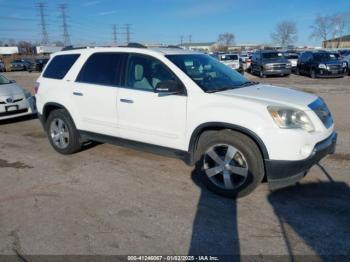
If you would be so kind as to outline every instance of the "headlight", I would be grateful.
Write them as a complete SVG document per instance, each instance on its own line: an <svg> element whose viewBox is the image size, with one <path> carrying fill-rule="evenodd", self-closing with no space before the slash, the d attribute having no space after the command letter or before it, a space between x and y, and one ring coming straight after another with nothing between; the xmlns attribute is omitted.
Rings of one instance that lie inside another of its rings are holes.
<svg viewBox="0 0 350 262"><path fill-rule="evenodd" d="M324 64L319 64L318 67L322 69L327 69L326 65Z"/></svg>
<svg viewBox="0 0 350 262"><path fill-rule="evenodd" d="M291 68L291 64L289 62L287 65L286 63L286 68Z"/></svg>
<svg viewBox="0 0 350 262"><path fill-rule="evenodd" d="M275 122L280 128L287 129L303 129L309 132L310 132L314 131L314 127L311 121L307 115L302 111L298 109L286 107L270 106L267 109Z"/></svg>
<svg viewBox="0 0 350 262"><path fill-rule="evenodd" d="M347 67L347 63L346 62L342 62L344 63L342 64L343 68Z"/></svg>

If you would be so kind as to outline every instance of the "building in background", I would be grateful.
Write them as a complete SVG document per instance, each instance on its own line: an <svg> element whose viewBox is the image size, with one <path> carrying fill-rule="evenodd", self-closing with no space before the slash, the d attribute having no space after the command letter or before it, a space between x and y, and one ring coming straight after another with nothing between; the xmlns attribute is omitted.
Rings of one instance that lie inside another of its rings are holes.
<svg viewBox="0 0 350 262"><path fill-rule="evenodd" d="M36 46L36 54L41 55L48 55L52 53L58 52L62 50L62 47L58 46Z"/></svg>
<svg viewBox="0 0 350 262"><path fill-rule="evenodd" d="M19 50L17 46L0 46L0 55L7 56L17 54L19 54Z"/></svg>
<svg viewBox="0 0 350 262"><path fill-rule="evenodd" d="M346 36L339 37L332 39L327 40L322 42L323 49L324 48L350 48L350 35L344 35Z"/></svg>

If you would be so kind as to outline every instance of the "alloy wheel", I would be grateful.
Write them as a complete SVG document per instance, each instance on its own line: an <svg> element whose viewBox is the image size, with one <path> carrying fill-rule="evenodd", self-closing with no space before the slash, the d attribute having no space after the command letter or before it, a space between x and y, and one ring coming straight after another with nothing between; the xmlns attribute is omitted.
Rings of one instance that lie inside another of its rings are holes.
<svg viewBox="0 0 350 262"><path fill-rule="evenodd" d="M50 127L50 135L55 146L61 149L64 149L68 147L69 143L69 133L68 128L64 121L62 119L56 118L51 122Z"/></svg>
<svg viewBox="0 0 350 262"><path fill-rule="evenodd" d="M225 144L217 144L208 149L204 155L203 164L203 168L209 180L217 186L223 189L227 190L231 190L236 189L243 185L247 179L248 175L248 165L246 160L243 154L238 149L231 145Z"/></svg>

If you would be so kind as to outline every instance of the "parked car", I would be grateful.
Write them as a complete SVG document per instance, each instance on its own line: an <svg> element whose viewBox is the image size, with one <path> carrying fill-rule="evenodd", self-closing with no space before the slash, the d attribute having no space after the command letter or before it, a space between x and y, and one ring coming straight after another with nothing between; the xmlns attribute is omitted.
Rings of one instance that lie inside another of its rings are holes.
<svg viewBox="0 0 350 262"><path fill-rule="evenodd" d="M0 72L5 72L6 70L4 62L1 60L0 61Z"/></svg>
<svg viewBox="0 0 350 262"><path fill-rule="evenodd" d="M288 76L291 74L291 64L284 56L282 52L277 51L263 50L259 50L254 53L252 57L251 68L251 74L257 74L261 77L265 77L269 75L273 75Z"/></svg>
<svg viewBox="0 0 350 262"><path fill-rule="evenodd" d="M11 67L11 71L27 71L27 70L31 65L33 63L27 60L21 59L20 60L16 60L12 61L10 67Z"/></svg>
<svg viewBox="0 0 350 262"><path fill-rule="evenodd" d="M284 56L290 63L291 65L292 71L296 69L298 60L299 59L299 55L296 53L285 53Z"/></svg>
<svg viewBox="0 0 350 262"><path fill-rule="evenodd" d="M350 52L349 54L344 56L343 59L347 64L347 72L346 72L350 77Z"/></svg>
<svg viewBox="0 0 350 262"><path fill-rule="evenodd" d="M296 70L297 74L307 75L312 78L321 77L343 77L347 67L347 63L344 61L339 59L338 55L334 53L326 51L309 51L302 53L299 59Z"/></svg>
<svg viewBox="0 0 350 262"><path fill-rule="evenodd" d="M84 141L97 141L123 145L181 158L188 164L196 166L195 172L206 186L214 192L229 197L240 197L248 194L254 190L266 176L271 188L277 188L294 184L305 176L306 172L324 157L334 152L336 143L336 136L332 117L324 101L313 94L249 81L236 71L224 65L214 58L207 55L186 50L162 48L151 49L145 48L112 47L114 48L98 48L64 51L53 54L44 71L38 79L36 86L38 114L52 147L61 154L73 154L82 148Z"/></svg>
<svg viewBox="0 0 350 262"><path fill-rule="evenodd" d="M218 56L218 60L220 61L224 64L234 69L242 74L244 73L243 66L238 55L236 54L221 54L219 55Z"/></svg>
<svg viewBox="0 0 350 262"><path fill-rule="evenodd" d="M8 80L4 75L0 75L0 121L6 119L22 116L28 115L36 113L35 100L31 93L27 91L16 83L16 82L12 80Z"/></svg>
<svg viewBox="0 0 350 262"><path fill-rule="evenodd" d="M42 59L35 59L33 63L31 63L27 70L29 72L36 71L41 72L48 61L50 59L44 58L40 58Z"/></svg>

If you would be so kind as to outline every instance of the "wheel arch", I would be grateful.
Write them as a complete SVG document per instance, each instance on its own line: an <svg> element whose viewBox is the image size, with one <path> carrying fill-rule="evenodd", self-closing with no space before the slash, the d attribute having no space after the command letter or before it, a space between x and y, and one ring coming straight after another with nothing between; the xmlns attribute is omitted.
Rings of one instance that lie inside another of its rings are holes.
<svg viewBox="0 0 350 262"><path fill-rule="evenodd" d="M247 136L253 140L255 142L259 149L262 155L264 160L269 159L269 155L266 147L264 143L260 137L254 132L244 127L228 123L222 122L208 122L202 124L195 128L195 129L192 133L189 144L189 148L190 162L191 164L195 164L196 159L195 158L195 152L197 148L199 139L202 133L206 131L213 130L217 130L217 131L225 129L228 129L239 132Z"/></svg>
<svg viewBox="0 0 350 262"><path fill-rule="evenodd" d="M42 111L41 121L44 126L49 116L52 111L60 109L64 109L68 114L71 119L73 120L73 119L66 107L61 104L53 102L49 102L45 104Z"/></svg>

